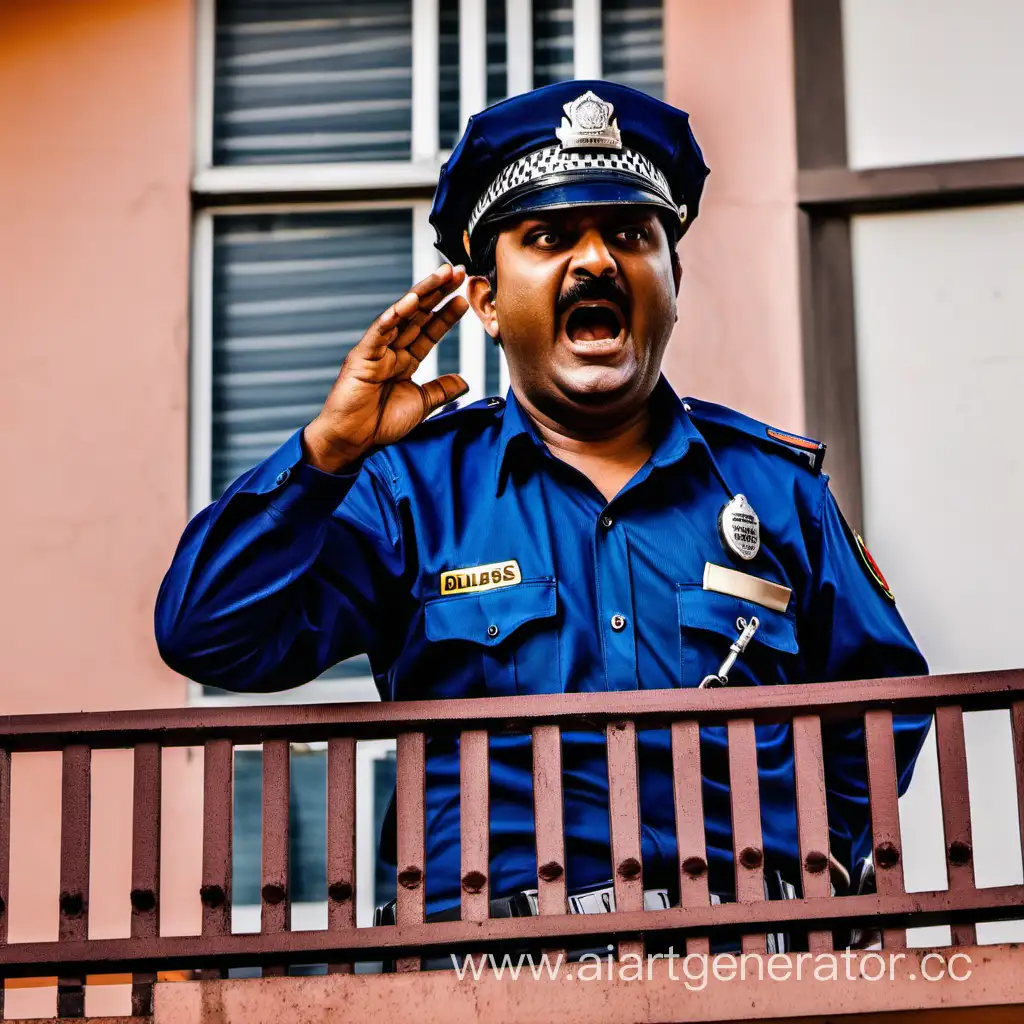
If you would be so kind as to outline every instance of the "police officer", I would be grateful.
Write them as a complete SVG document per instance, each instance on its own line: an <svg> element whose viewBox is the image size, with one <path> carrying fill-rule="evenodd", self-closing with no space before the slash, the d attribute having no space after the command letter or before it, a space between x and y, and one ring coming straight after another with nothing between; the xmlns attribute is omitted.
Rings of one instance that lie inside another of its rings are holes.
<svg viewBox="0 0 1024 1024"><path fill-rule="evenodd" d="M367 652L382 700L434 699L721 685L763 685L923 674L927 670L881 573L836 506L822 470L823 445L705 402L679 399L659 371L674 323L681 272L676 246L695 219L707 170L684 113L637 91L602 81L568 81L501 102L473 118L441 174L431 216L446 263L387 308L349 354L318 416L189 523L160 591L155 617L159 647L168 665L196 680L236 691L272 691L303 684L342 659ZM580 732L563 737L567 880L577 911L606 905L611 876L605 750L602 735ZM495 914L529 912L536 881L529 738L504 736L491 739L492 890ZM457 917L459 898L459 772L457 742L434 739L427 750L427 912ZM511 382L509 394L426 418L468 390L457 374L418 384L412 374L470 306L506 354ZM825 745L831 849L840 876L871 852L862 728L829 727ZM780 723L756 728L764 841L769 876L799 880L791 727ZM663 729L639 734L644 886L671 902L676 860L669 738ZM711 890L728 896L733 884L725 729L702 730L702 764ZM905 789L929 721L900 718L895 732L900 792ZM392 828L386 828L381 852L394 858ZM448 298L466 279L468 298Z"/></svg>

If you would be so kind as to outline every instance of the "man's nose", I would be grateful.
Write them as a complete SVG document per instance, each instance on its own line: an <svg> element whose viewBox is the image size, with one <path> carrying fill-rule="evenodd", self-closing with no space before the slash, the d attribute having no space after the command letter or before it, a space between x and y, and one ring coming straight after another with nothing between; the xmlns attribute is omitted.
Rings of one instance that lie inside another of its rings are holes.
<svg viewBox="0 0 1024 1024"><path fill-rule="evenodd" d="M592 228L581 235L574 250L569 271L579 276L584 272L596 277L613 276L617 273L618 268L601 232Z"/></svg>

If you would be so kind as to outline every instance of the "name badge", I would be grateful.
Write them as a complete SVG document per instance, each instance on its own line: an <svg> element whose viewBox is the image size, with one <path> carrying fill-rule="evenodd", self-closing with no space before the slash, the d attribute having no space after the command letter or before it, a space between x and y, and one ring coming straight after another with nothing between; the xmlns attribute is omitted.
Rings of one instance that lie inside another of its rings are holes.
<svg viewBox="0 0 1024 1024"><path fill-rule="evenodd" d="M519 565L515 559L503 562L494 563L442 572L440 579L440 593L444 595L482 591L515 585L523 581Z"/></svg>
<svg viewBox="0 0 1024 1024"><path fill-rule="evenodd" d="M772 610L782 612L786 611L792 593L791 589L767 580L735 570L706 562L703 580L703 589L754 602Z"/></svg>

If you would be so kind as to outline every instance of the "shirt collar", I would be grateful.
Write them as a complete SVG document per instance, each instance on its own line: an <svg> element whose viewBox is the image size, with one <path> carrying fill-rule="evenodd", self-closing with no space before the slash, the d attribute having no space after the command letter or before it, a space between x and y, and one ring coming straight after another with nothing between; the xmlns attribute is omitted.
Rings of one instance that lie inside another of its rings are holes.
<svg viewBox="0 0 1024 1024"><path fill-rule="evenodd" d="M691 419L688 405L677 396L663 374L651 395L650 402L655 443L650 462L655 467L667 466L681 460L693 444L707 449L707 443ZM543 443L529 417L522 408L510 387L507 394L496 455L494 485L496 494L500 493L505 479L510 448L521 443L520 439L528 440L543 448Z"/></svg>

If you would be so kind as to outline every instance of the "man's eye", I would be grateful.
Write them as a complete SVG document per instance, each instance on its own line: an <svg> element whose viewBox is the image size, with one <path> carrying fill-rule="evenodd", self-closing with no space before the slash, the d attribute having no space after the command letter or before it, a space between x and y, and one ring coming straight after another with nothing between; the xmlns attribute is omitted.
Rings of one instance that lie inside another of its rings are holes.
<svg viewBox="0 0 1024 1024"><path fill-rule="evenodd" d="M551 231L546 230L536 232L530 236L530 243L538 246L542 248L553 248L559 244L560 238L557 234Z"/></svg>
<svg viewBox="0 0 1024 1024"><path fill-rule="evenodd" d="M622 228L619 232L619 236L628 242L636 242L646 240L648 236L648 232L644 227L638 226Z"/></svg>

